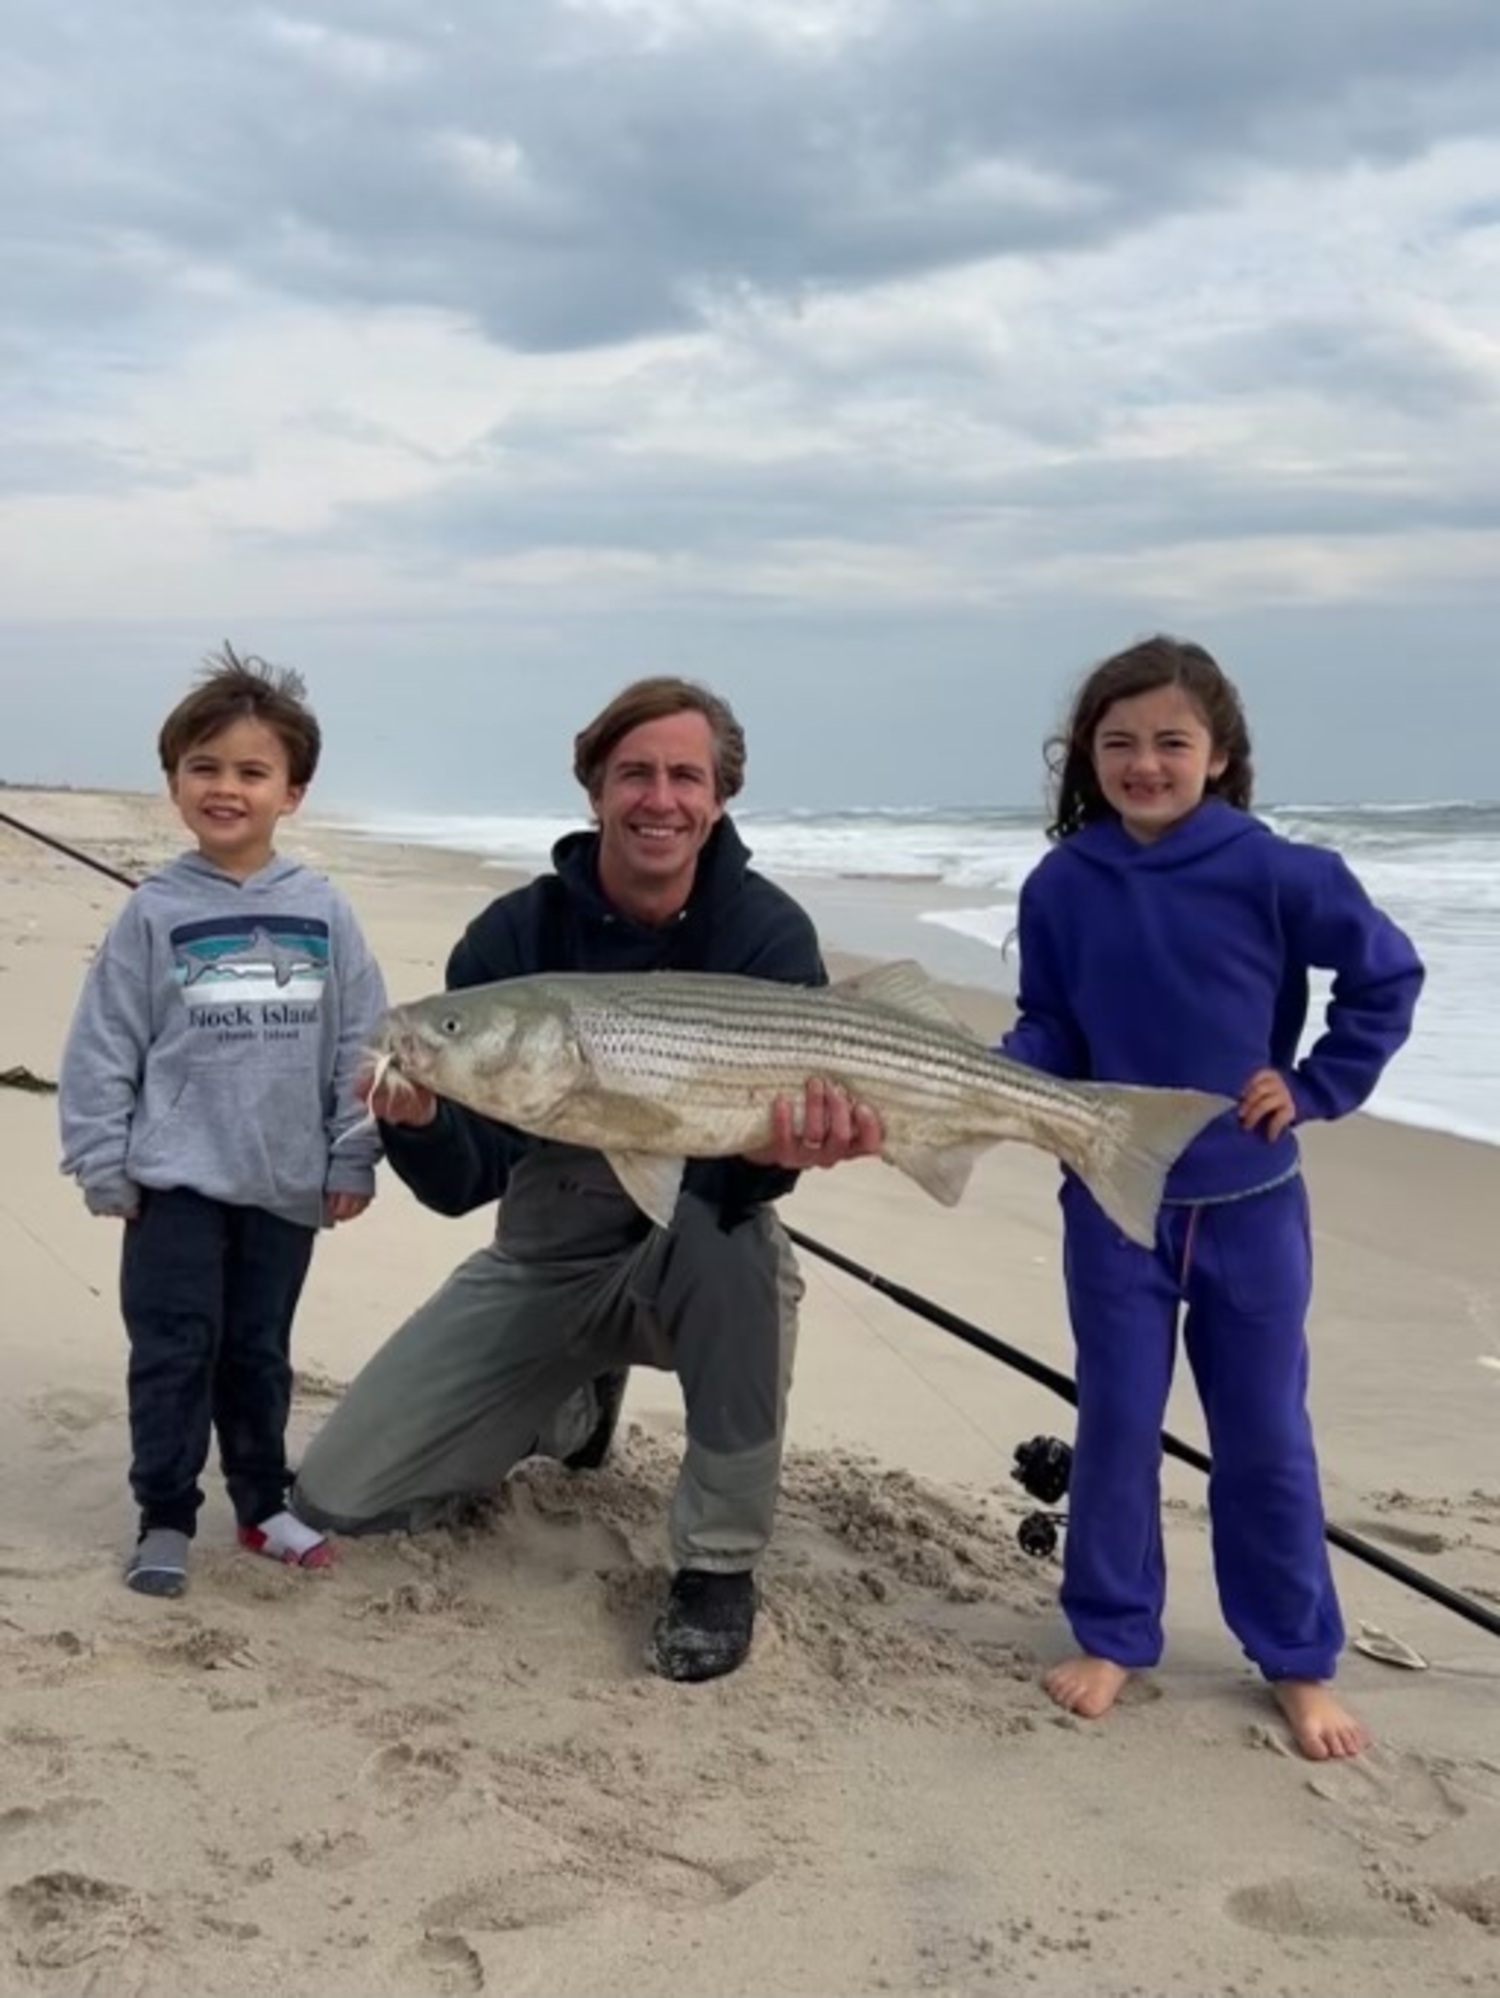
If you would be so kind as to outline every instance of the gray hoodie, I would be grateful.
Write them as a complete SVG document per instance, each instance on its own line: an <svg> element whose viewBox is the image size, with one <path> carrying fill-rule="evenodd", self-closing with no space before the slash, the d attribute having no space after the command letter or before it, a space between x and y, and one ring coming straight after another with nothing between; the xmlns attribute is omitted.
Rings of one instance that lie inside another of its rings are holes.
<svg viewBox="0 0 1500 1998"><path fill-rule="evenodd" d="M66 1043L58 1085L64 1172L77 1178L93 1212L120 1214L137 1206L139 1188L187 1188L228 1203L258 1207L305 1226L321 1225L325 1191L371 1195L380 1142L373 1127L333 1149L335 1141L364 1115L353 1089L362 1053L387 1002L381 975L343 895L325 878L295 861L278 858L241 883L196 852L183 855L142 882L110 929L89 969Z"/></svg>

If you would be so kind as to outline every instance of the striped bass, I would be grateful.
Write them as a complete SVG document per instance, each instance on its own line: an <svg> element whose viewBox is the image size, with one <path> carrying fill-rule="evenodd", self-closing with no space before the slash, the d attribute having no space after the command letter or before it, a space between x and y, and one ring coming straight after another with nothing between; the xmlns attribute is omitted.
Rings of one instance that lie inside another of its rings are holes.
<svg viewBox="0 0 1500 1998"><path fill-rule="evenodd" d="M373 1045L377 1083L405 1080L531 1135L600 1150L636 1205L659 1226L671 1225L686 1160L752 1153L770 1142L773 1098L800 1099L809 1078L823 1078L874 1110L884 1129L882 1156L945 1205L959 1201L978 1156L1000 1141L1018 1141L1043 1149L1073 1169L1117 1226L1135 1242L1150 1246L1166 1173L1184 1148L1231 1100L1204 1092L1058 1080L995 1053L954 1017L922 968L903 961L817 989L743 976L676 971L531 975L447 992L390 1009Z"/></svg>

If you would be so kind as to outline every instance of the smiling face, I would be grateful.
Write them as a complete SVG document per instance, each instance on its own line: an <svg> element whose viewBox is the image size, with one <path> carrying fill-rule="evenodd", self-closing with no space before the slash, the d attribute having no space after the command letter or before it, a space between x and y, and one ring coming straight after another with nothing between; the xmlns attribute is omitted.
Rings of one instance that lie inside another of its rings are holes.
<svg viewBox="0 0 1500 1998"><path fill-rule="evenodd" d="M1095 728L1091 749L1094 772L1104 798L1132 838L1151 844L1198 807L1211 780L1223 775L1228 763L1227 754L1216 746L1209 728L1195 701L1178 685L1167 685L1110 703Z"/></svg>
<svg viewBox="0 0 1500 1998"><path fill-rule="evenodd" d="M704 714L692 709L639 725L621 738L609 755L591 800L600 831L599 882L608 900L623 913L649 925L668 921L685 906L693 886L698 856L722 815L711 728Z"/></svg>
<svg viewBox="0 0 1500 1998"><path fill-rule="evenodd" d="M287 748L276 732L255 718L242 718L185 750L167 780L170 794L200 853L237 879L245 880L265 866L272 855L279 820L297 810L306 788L291 784Z"/></svg>

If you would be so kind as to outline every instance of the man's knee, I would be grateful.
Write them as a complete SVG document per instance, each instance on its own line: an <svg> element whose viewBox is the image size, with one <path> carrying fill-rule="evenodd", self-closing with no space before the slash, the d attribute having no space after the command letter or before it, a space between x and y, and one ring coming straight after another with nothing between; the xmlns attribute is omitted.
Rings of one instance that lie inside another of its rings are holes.
<svg viewBox="0 0 1500 1998"><path fill-rule="evenodd" d="M409 1525L408 1511L382 1509L363 1472L368 1468L368 1457L346 1403L339 1404L303 1453L291 1487L291 1506L298 1516L319 1529L349 1536L400 1530Z"/></svg>
<svg viewBox="0 0 1500 1998"><path fill-rule="evenodd" d="M304 1478L300 1474L293 1483L290 1496L292 1509L300 1519L324 1532L331 1532L343 1537L358 1537L397 1531L416 1531L410 1507L363 1517L323 1505L309 1490Z"/></svg>

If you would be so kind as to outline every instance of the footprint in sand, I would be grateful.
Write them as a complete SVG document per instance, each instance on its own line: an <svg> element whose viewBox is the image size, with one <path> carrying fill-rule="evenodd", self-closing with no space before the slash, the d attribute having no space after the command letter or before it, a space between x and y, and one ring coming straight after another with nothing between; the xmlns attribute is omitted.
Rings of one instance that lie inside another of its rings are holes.
<svg viewBox="0 0 1500 1998"><path fill-rule="evenodd" d="M1494 1873L1468 1883L1435 1885L1432 1890L1436 1899L1445 1906L1500 1938L1500 1873Z"/></svg>
<svg viewBox="0 0 1500 1998"><path fill-rule="evenodd" d="M29 1765L25 1771L24 1786L34 1794L38 1784L62 1784L74 1776L76 1759L74 1751L77 1744L34 1724L22 1722L6 1728L2 1738L5 1749L21 1751Z"/></svg>
<svg viewBox="0 0 1500 1998"><path fill-rule="evenodd" d="M51 1687L74 1677L85 1676L98 1655L99 1647L96 1639L86 1638L67 1627L54 1630L34 1633L18 1641L16 1648L18 1675L23 1681L38 1682Z"/></svg>
<svg viewBox="0 0 1500 1998"><path fill-rule="evenodd" d="M424 1912L426 1932L510 1932L525 1928L560 1926L614 1904L641 1903L673 1913L718 1907L751 1890L774 1872L772 1863L755 1858L706 1863L673 1852L620 1841L602 1842L596 1857L578 1840L566 1839L575 1849L569 1858L552 1857L442 1897Z"/></svg>
<svg viewBox="0 0 1500 1998"><path fill-rule="evenodd" d="M1286 1877L1243 1887L1228 1895L1224 1911L1238 1926L1275 1937L1327 1940L1395 1937L1410 1932L1407 1918L1390 1901L1372 1893L1359 1882L1340 1875Z"/></svg>
<svg viewBox="0 0 1500 1998"><path fill-rule="evenodd" d="M450 1795L462 1779L458 1759L444 1749L399 1741L379 1750L365 1763L360 1781L398 1807L412 1809L436 1803Z"/></svg>
<svg viewBox="0 0 1500 1998"><path fill-rule="evenodd" d="M115 1396L94 1390L59 1388L45 1391L31 1398L27 1411L46 1432L46 1445L50 1448L73 1448L93 1429L122 1420L122 1406Z"/></svg>
<svg viewBox="0 0 1500 1998"><path fill-rule="evenodd" d="M1500 1774L1488 1762L1459 1762L1445 1758L1393 1753L1376 1747L1357 1760L1326 1768L1308 1779L1307 1788L1327 1804L1341 1827L1366 1846L1383 1843L1421 1844L1478 1809L1493 1808L1500 1800Z"/></svg>
<svg viewBox="0 0 1500 1998"><path fill-rule="evenodd" d="M361 1834L350 1829L336 1831L326 1830L300 1835L289 1842L287 1849L299 1866L339 1871L362 1863L368 1852L367 1842Z"/></svg>
<svg viewBox="0 0 1500 1998"><path fill-rule="evenodd" d="M16 1934L16 1955L28 1967L45 1970L73 1969L97 1957L119 1955L152 1930L139 1896L124 1886L66 1870L40 1873L6 1890L5 1911Z"/></svg>
<svg viewBox="0 0 1500 1998"><path fill-rule="evenodd" d="M227 1627L205 1624L194 1624L185 1630L166 1638L142 1643L138 1652L144 1662L154 1667L195 1673L231 1670L253 1672L261 1664L248 1637Z"/></svg>
<svg viewBox="0 0 1500 1998"><path fill-rule="evenodd" d="M173 1616L169 1635L154 1633L146 1620L84 1637L69 1627L30 1636L19 1645L20 1677L49 1685L117 1679L132 1680L223 1673L228 1680L253 1681L263 1663L248 1638L228 1628L200 1624Z"/></svg>
<svg viewBox="0 0 1500 1998"><path fill-rule="evenodd" d="M461 1934L429 1930L423 1941L407 1958L408 1973L403 1979L403 1988L424 1990L443 1998L456 1994L480 1992L487 1986L481 1959Z"/></svg>
<svg viewBox="0 0 1500 1998"><path fill-rule="evenodd" d="M92 1810L102 1808L102 1800L96 1798L65 1796L37 1804L19 1804L0 1811L0 1839L8 1843L20 1840L33 1833L47 1833Z"/></svg>

